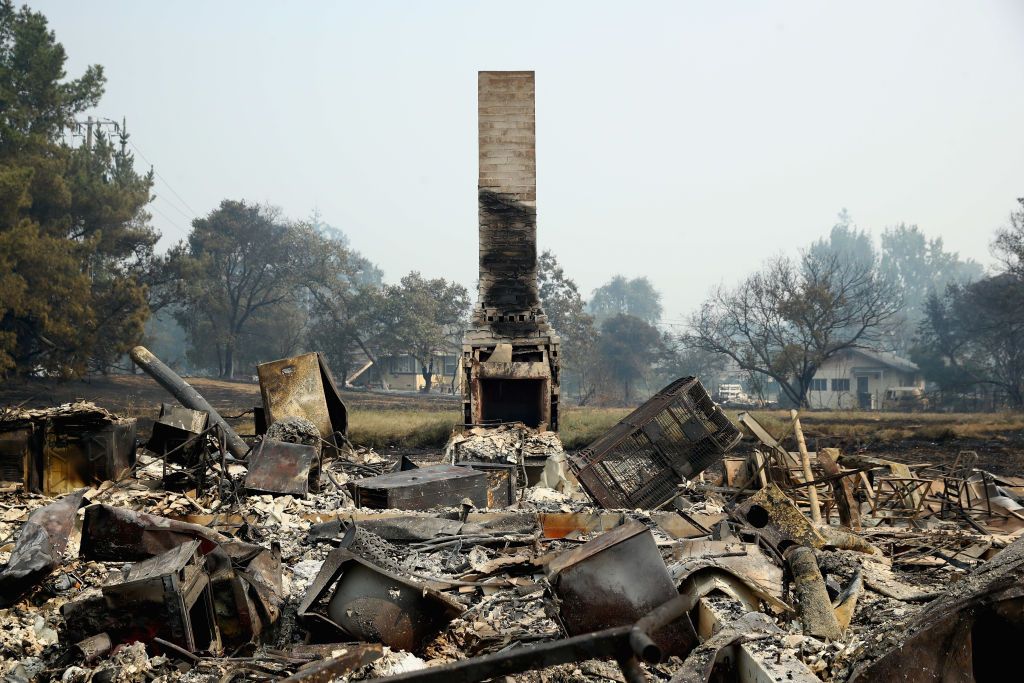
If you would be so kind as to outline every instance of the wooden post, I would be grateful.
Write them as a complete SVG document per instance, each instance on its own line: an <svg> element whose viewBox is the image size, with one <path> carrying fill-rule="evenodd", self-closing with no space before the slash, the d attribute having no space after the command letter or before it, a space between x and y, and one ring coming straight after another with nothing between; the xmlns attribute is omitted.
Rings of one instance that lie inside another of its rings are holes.
<svg viewBox="0 0 1024 683"><path fill-rule="evenodd" d="M859 529L861 526L859 505L854 495L854 487L849 476L841 476L842 471L838 464L839 448L822 448L817 451L818 463L825 474L830 477L839 477L832 481L832 486L841 524L852 529Z"/></svg>
<svg viewBox="0 0 1024 683"><path fill-rule="evenodd" d="M755 463L757 467L757 476L758 476L761 488L767 488L768 483L766 471L767 464L764 456L760 451L755 449L754 454Z"/></svg>
<svg viewBox="0 0 1024 683"><path fill-rule="evenodd" d="M814 481L813 475L811 469L809 457L797 410L793 409L791 415L793 422L794 433L796 438L801 459L803 474L807 482ZM819 503L816 489L813 485L807 487L812 521L815 524L821 524L821 516Z"/></svg>

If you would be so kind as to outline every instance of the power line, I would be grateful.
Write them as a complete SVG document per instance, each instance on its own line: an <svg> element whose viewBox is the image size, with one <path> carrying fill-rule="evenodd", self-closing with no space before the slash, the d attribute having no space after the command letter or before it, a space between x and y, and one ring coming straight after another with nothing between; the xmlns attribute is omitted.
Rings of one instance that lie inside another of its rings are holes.
<svg viewBox="0 0 1024 683"><path fill-rule="evenodd" d="M191 221L195 219L195 216L188 214L181 209L175 204L168 201L166 197L158 194L156 197L163 200L167 203L167 205L173 208L187 220L191 223Z"/></svg>
<svg viewBox="0 0 1024 683"><path fill-rule="evenodd" d="M154 173L174 195L182 204L186 208L192 213L193 217L197 216L198 214L181 196L166 179L159 172L155 171L155 166L135 143L129 139L128 142L132 147L143 159L147 163L152 167Z"/></svg>
<svg viewBox="0 0 1024 683"><path fill-rule="evenodd" d="M180 231L187 234L187 231L182 229L177 223L166 214L157 207L155 205L151 205L150 208L161 216L166 220L173 226Z"/></svg>

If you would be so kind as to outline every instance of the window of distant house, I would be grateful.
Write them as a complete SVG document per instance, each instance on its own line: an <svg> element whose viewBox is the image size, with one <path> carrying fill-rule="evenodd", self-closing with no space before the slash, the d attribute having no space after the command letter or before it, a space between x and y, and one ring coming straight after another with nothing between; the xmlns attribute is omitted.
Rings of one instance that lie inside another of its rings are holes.
<svg viewBox="0 0 1024 683"><path fill-rule="evenodd" d="M827 391L827 379L811 379L810 391Z"/></svg>
<svg viewBox="0 0 1024 683"><path fill-rule="evenodd" d="M832 379L831 382L832 392L850 392L850 378L844 378L842 379Z"/></svg>
<svg viewBox="0 0 1024 683"><path fill-rule="evenodd" d="M417 371L415 359L409 356L403 356L392 357L392 372L396 374L403 374L416 373Z"/></svg>
<svg viewBox="0 0 1024 683"><path fill-rule="evenodd" d="M445 356L443 365L444 369L444 374L447 376L453 376L456 372L458 365L458 358L455 356Z"/></svg>

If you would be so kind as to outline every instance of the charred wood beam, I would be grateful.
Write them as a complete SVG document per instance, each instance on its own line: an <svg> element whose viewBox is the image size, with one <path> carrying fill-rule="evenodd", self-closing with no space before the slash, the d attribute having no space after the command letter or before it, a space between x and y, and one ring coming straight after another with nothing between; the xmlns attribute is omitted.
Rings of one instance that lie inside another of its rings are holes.
<svg viewBox="0 0 1024 683"><path fill-rule="evenodd" d="M844 474L838 464L839 450L834 448L823 448L818 451L818 462L825 474L830 477L838 477L832 481L832 485L836 505L842 525L852 529L861 529L861 522L859 505L854 494L854 486L849 477L854 472Z"/></svg>

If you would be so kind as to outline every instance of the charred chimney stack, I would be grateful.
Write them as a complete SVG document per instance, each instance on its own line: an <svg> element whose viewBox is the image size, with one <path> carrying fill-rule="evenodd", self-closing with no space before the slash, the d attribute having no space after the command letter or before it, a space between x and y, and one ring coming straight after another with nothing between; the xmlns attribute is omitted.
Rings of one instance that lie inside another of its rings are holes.
<svg viewBox="0 0 1024 683"><path fill-rule="evenodd" d="M481 71L478 83L479 147L479 283L478 302L463 342L464 394L464 417L467 425L485 425L518 420L535 427L557 430L559 385L558 339L541 308L537 280L534 73L529 71Z"/></svg>

